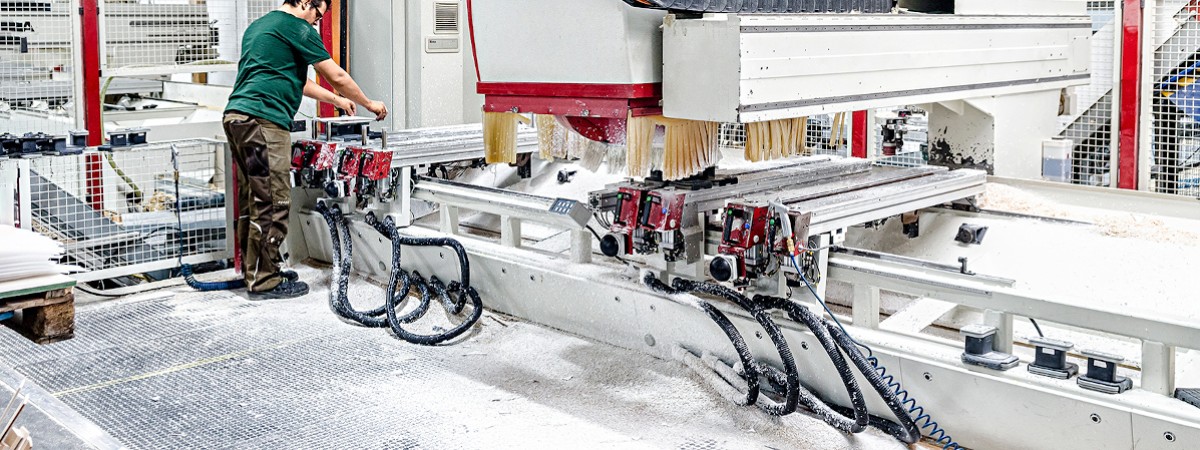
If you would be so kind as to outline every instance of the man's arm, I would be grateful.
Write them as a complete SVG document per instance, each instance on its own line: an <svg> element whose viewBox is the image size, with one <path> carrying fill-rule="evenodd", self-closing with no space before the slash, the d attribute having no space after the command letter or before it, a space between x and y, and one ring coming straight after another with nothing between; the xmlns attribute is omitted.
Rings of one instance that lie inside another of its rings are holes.
<svg viewBox="0 0 1200 450"><path fill-rule="evenodd" d="M382 120L389 114L386 107L383 103L368 99L361 89L348 73L339 66L330 58L313 65L317 72L323 79L327 81L342 95L355 103L360 104L373 113L377 115L376 120ZM306 94L308 90L306 86Z"/></svg>
<svg viewBox="0 0 1200 450"><path fill-rule="evenodd" d="M357 114L357 109L355 103L346 98L339 96L328 90L311 80L307 80L306 84L303 91L304 96L311 98L320 102L329 103L351 115Z"/></svg>

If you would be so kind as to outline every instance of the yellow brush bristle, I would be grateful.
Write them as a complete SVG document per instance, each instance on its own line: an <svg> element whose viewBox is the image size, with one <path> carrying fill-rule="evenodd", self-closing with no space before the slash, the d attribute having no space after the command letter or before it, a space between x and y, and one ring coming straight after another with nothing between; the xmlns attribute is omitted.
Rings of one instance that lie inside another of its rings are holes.
<svg viewBox="0 0 1200 450"><path fill-rule="evenodd" d="M545 115L539 114L535 116L539 139L539 155L541 159L549 161L555 159L555 149L562 146L557 143L557 135L559 132L559 125L557 119L552 115Z"/></svg>
<svg viewBox="0 0 1200 450"><path fill-rule="evenodd" d="M526 117L516 113L506 112L485 112L483 119L483 128L486 162L490 164L499 163L506 163L511 164L516 162L517 132L518 122L530 124L530 120Z"/></svg>
<svg viewBox="0 0 1200 450"><path fill-rule="evenodd" d="M748 123L744 124L745 138L745 157L748 161L755 162L785 158L798 155L807 155L808 151L806 143L807 135L807 117L775 120L769 121Z"/></svg>
<svg viewBox="0 0 1200 450"><path fill-rule="evenodd" d="M666 130L662 170L664 180L678 180L698 174L715 164L717 160L717 136L720 123L659 117L654 120Z"/></svg>
<svg viewBox="0 0 1200 450"><path fill-rule="evenodd" d="M649 175L651 168L654 135L656 131L656 120L661 118L661 116L636 117L630 112L627 119L626 136L628 175L634 177L645 177Z"/></svg>
<svg viewBox="0 0 1200 450"><path fill-rule="evenodd" d="M843 133L845 131L846 119L846 113L837 113L834 117L833 124L829 141L829 147L832 149L836 149L841 148L844 142Z"/></svg>

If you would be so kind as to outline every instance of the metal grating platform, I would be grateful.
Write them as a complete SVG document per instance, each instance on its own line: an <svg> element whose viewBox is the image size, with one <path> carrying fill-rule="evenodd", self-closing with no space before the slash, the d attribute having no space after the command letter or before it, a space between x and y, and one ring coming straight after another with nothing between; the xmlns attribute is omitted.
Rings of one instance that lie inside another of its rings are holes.
<svg viewBox="0 0 1200 450"><path fill-rule="evenodd" d="M231 293L199 294L181 290L80 307L76 340L38 348L6 329L0 332L0 358L132 449L287 448L608 448L733 449L745 448L903 448L878 432L848 438L808 416L796 415L779 420L726 403L680 365L558 333L503 317L486 315L475 335L462 345L445 348L414 347L394 339L383 331L358 328L339 322L325 305L327 274L305 267L300 273L316 287L312 295L297 301L250 303ZM350 293L356 298L374 298L383 290L358 281Z"/></svg>

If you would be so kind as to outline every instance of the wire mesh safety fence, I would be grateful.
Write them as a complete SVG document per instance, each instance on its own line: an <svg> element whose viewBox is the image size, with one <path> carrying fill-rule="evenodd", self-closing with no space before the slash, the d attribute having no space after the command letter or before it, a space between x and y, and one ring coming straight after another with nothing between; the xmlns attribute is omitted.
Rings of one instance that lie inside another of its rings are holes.
<svg viewBox="0 0 1200 450"><path fill-rule="evenodd" d="M243 32L250 23L278 6L278 2L271 0L139 0L105 0L102 5L103 22L101 32L104 58L102 63L107 72L114 75L161 75L234 70L240 55L240 43Z"/></svg>
<svg viewBox="0 0 1200 450"><path fill-rule="evenodd" d="M879 165L903 167L921 166L929 163L929 123L928 112L915 106L876 109L871 116L874 120L867 126L875 136L874 144L869 155Z"/></svg>
<svg viewBox="0 0 1200 450"><path fill-rule="evenodd" d="M23 135L27 133L43 133L61 135L76 127L74 107L75 103L75 87L73 47L74 38L70 2L63 0L52 1L0 2L0 134Z"/></svg>
<svg viewBox="0 0 1200 450"><path fill-rule="evenodd" d="M1112 127L1114 110L1114 93L1119 83L1119 74L1115 73L1114 64L1119 57L1116 42L1121 27L1116 21L1116 1L1088 1L1087 9L1092 19L1090 84L1075 88L1075 108L1061 117L1059 138L1070 142L1071 150L1064 156L1070 163L1052 166L1070 170L1044 175L1047 179L1091 186L1113 186L1113 152L1115 137Z"/></svg>
<svg viewBox="0 0 1200 450"><path fill-rule="evenodd" d="M813 154L822 155L830 155L846 157L850 157L851 118L852 114L848 112L827 114L808 117L808 123L807 146Z"/></svg>
<svg viewBox="0 0 1200 450"><path fill-rule="evenodd" d="M228 258L226 194L218 182L217 158L223 158L225 144L217 141L197 140L141 146L107 152L89 151L79 155L42 157L26 159L29 169L27 185L33 229L62 243L65 250L64 263L77 265L89 271L77 278L86 281L115 278L134 275L155 280L170 277L182 250L185 261L192 263L222 261ZM180 181L178 191L181 207L177 207L171 144L179 149ZM0 172L5 171L7 164L15 164L18 160L0 160Z"/></svg>
<svg viewBox="0 0 1200 450"><path fill-rule="evenodd" d="M851 122L849 112L839 114L826 114L807 117L803 150L799 149L794 153L808 155L831 155L849 157L849 151ZM719 129L718 140L718 147L724 152L740 153L746 150L747 141L745 124L737 123L722 123Z"/></svg>
<svg viewBox="0 0 1200 450"><path fill-rule="evenodd" d="M241 41L246 28L254 21L279 6L281 2L266 0L106 0L101 3L101 64L105 77L100 81L104 120L108 122L143 119L148 115L158 118L184 118L199 109L187 98L177 98L166 82L193 82L232 85L241 51Z"/></svg>
<svg viewBox="0 0 1200 450"><path fill-rule="evenodd" d="M1150 142L1149 148L1142 147L1141 152L1149 152L1150 189L1163 193L1200 197L1200 83L1200 14L1200 3L1192 0L1155 0L1146 4L1146 13L1154 23L1154 32L1145 38L1152 39L1153 55L1145 57L1152 66L1150 79L1145 80L1142 95L1150 98L1150 121L1142 125L1149 128Z"/></svg>

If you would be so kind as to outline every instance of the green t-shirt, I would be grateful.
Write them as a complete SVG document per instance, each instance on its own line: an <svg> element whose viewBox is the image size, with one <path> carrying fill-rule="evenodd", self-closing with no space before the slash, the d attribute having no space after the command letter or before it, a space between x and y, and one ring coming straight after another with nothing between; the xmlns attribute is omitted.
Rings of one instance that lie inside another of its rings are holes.
<svg viewBox="0 0 1200 450"><path fill-rule="evenodd" d="M276 10L253 22L247 29L244 35L237 79L226 110L240 112L270 121L286 129L290 129L292 121L300 107L309 66L331 58L324 45L319 34L309 23L288 13Z"/></svg>

